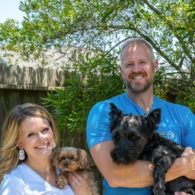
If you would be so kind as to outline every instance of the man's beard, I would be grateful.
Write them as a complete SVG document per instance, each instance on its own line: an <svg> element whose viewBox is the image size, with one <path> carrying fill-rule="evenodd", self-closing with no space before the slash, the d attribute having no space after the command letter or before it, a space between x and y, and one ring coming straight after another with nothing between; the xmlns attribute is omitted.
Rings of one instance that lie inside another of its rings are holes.
<svg viewBox="0 0 195 195"><path fill-rule="evenodd" d="M135 94L139 94L142 93L146 91L150 88L153 83L153 79L146 81L145 85L141 84L143 85L135 84L130 83L132 82L125 82L125 84L127 88L128 91L130 91Z"/></svg>

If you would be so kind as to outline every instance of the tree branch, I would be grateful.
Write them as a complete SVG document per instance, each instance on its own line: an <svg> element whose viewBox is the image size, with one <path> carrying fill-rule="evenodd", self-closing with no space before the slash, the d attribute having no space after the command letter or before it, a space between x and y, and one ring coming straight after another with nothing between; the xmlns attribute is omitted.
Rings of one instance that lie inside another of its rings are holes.
<svg viewBox="0 0 195 195"><path fill-rule="evenodd" d="M147 33L142 30L144 29L140 30L137 28L133 26L133 24L131 24L131 25L126 27L122 26L115 26L113 25L108 27L116 29L121 29L119 30L124 29L124 30L126 29L131 30L138 33L139 35L143 37L149 42L150 42L154 49L167 61L170 65L176 69L176 70L181 71L180 67L176 64L172 62L174 61L170 59L168 55L164 54L166 53L159 48L161 47L158 47L158 43L148 35L147 34ZM121 43L120 41L119 45ZM145 33L142 33L143 32Z"/></svg>
<svg viewBox="0 0 195 195"><path fill-rule="evenodd" d="M142 0L148 7L162 19L164 20L169 28L173 30L172 31L175 36L176 37L183 48L183 52L184 52L186 56L188 56L191 61L192 61L192 55L190 55L191 53L187 47L186 47L185 43L182 38L178 36L176 32L175 33L174 28L172 24L166 19L166 15L163 15L162 12L161 12L151 4L147 1L149 0Z"/></svg>

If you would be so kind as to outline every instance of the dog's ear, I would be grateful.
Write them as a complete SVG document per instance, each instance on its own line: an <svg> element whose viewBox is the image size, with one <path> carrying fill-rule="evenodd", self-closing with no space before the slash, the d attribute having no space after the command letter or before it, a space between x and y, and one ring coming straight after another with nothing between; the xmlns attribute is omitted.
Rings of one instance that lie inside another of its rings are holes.
<svg viewBox="0 0 195 195"><path fill-rule="evenodd" d="M122 111L117 108L115 104L111 103L110 104L110 114L109 112L110 118L110 130L112 131L118 123L120 121L121 121L123 115Z"/></svg>
<svg viewBox="0 0 195 195"><path fill-rule="evenodd" d="M151 111L145 119L146 119L147 123L148 131L149 129L150 133L154 132L156 130L157 126L160 122L161 114L161 109L156 109L152 111Z"/></svg>
<svg viewBox="0 0 195 195"><path fill-rule="evenodd" d="M54 167L58 167L59 160L58 157L59 149L54 149L52 152L52 153L50 157L51 163Z"/></svg>
<svg viewBox="0 0 195 195"><path fill-rule="evenodd" d="M93 166L94 166L94 164L88 153L83 149L78 149L77 151L79 162L79 168L82 169L89 168Z"/></svg>

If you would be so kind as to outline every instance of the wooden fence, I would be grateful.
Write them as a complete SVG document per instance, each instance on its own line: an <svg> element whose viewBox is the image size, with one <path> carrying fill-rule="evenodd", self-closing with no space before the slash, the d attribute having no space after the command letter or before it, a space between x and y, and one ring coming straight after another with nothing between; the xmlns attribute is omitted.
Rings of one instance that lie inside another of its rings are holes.
<svg viewBox="0 0 195 195"><path fill-rule="evenodd" d="M41 104L41 99L46 96L48 91L56 90L54 89L58 88L63 88L64 86L65 78L69 72L59 69L43 68L23 67L17 66L11 65L13 66L7 66L6 64L0 63L0 136L1 132L2 124L8 112L12 108L16 105L28 102L34 103Z"/></svg>

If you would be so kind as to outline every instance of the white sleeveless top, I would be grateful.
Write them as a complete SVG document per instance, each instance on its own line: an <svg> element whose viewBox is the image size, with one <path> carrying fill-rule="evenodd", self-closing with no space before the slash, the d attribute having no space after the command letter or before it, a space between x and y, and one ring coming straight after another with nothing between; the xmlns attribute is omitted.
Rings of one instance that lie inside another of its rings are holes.
<svg viewBox="0 0 195 195"><path fill-rule="evenodd" d="M63 189L58 188L53 186L46 181L39 175L34 171L27 165L23 163L19 165L13 170L9 173L4 176L2 181L0 185L0 195L74 195L74 193L71 188L70 186L67 186Z"/></svg>

